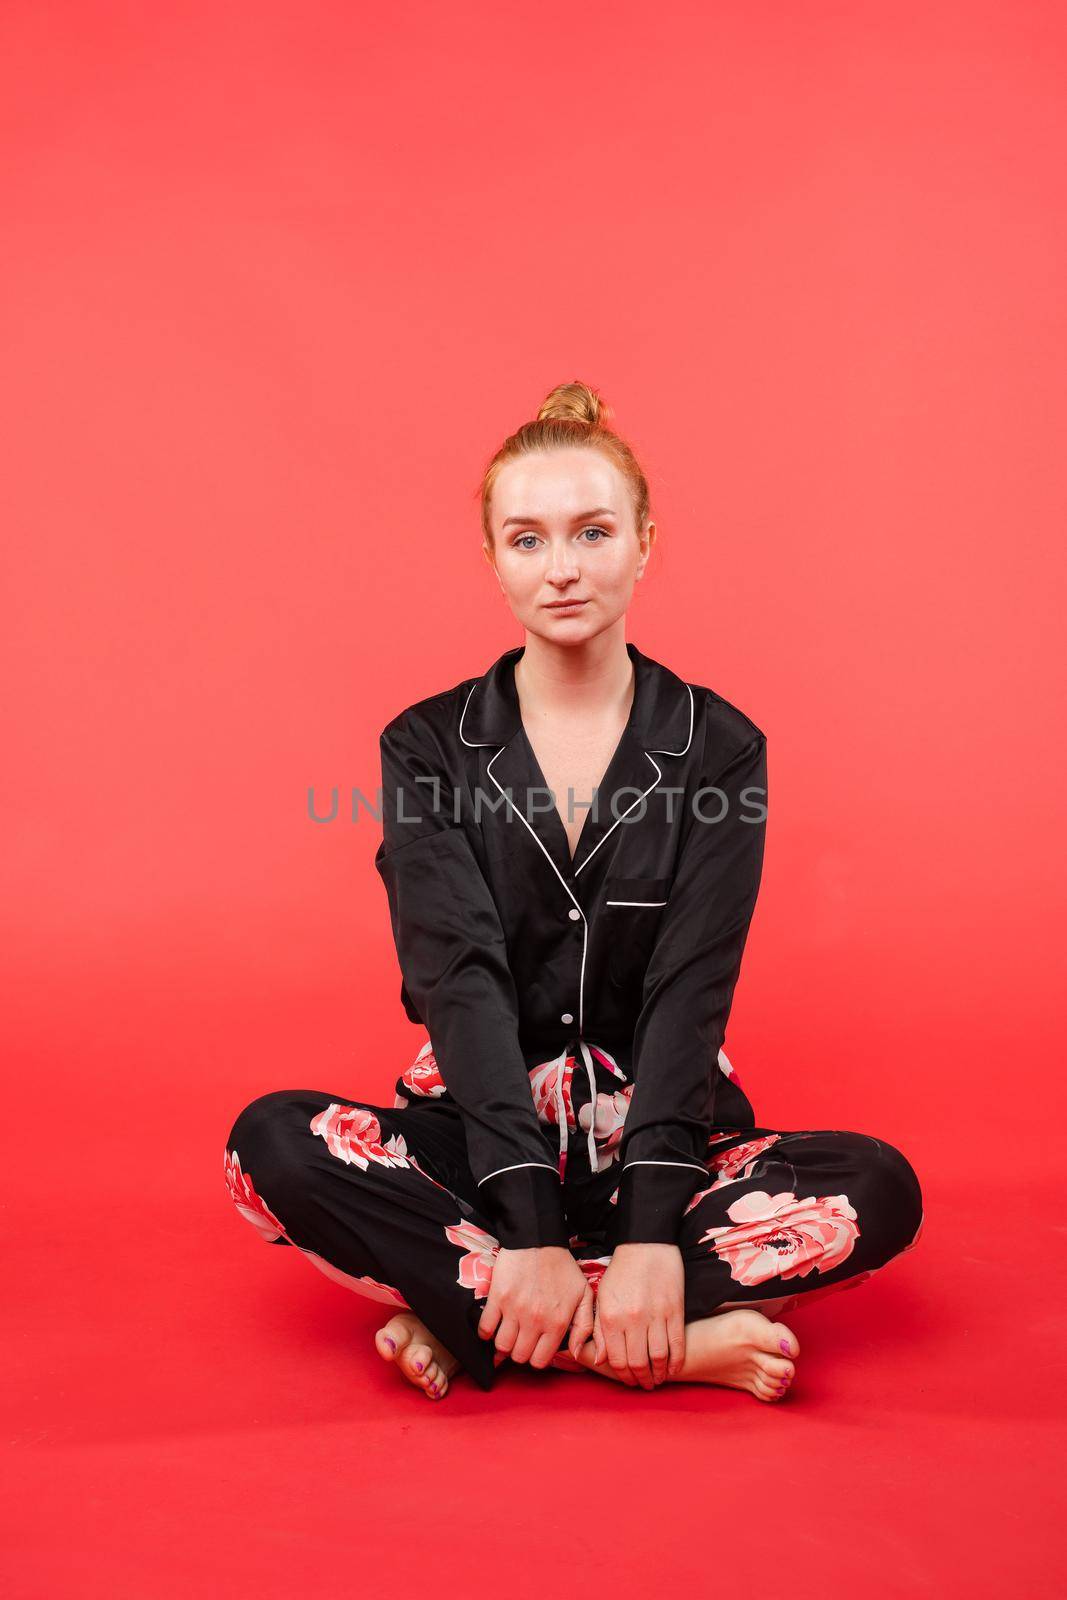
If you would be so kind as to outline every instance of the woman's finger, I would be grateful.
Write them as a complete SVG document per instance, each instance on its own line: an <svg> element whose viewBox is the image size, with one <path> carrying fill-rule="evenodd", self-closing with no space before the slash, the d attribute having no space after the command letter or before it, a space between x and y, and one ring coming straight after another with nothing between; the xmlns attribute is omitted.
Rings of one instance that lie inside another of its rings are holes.
<svg viewBox="0 0 1067 1600"><path fill-rule="evenodd" d="M668 1331L666 1320L660 1320L652 1323L648 1331L648 1346L653 1382L655 1386L661 1385L667 1379L670 1350Z"/></svg>
<svg viewBox="0 0 1067 1600"><path fill-rule="evenodd" d="M504 1316L496 1333L495 1344L498 1350L510 1355L518 1333L518 1324L513 1316Z"/></svg>
<svg viewBox="0 0 1067 1600"><path fill-rule="evenodd" d="M568 1341L568 1347L572 1356L577 1359L579 1350L588 1340L593 1333L594 1325L593 1298L591 1290L587 1288L572 1320Z"/></svg>
<svg viewBox="0 0 1067 1600"><path fill-rule="evenodd" d="M686 1344L683 1310L680 1306L667 1318L667 1329L670 1351L668 1373L669 1377L677 1377L683 1370L685 1360Z"/></svg>
<svg viewBox="0 0 1067 1600"><path fill-rule="evenodd" d="M510 1351L511 1359L515 1362L521 1364L527 1363L540 1337L540 1329L527 1314L525 1320L519 1320L513 1345Z"/></svg>
<svg viewBox="0 0 1067 1600"><path fill-rule="evenodd" d="M633 1384L637 1381L630 1367L627 1355L626 1339L622 1331L617 1329L609 1329L606 1334L607 1352L608 1361L614 1372L626 1382Z"/></svg>
<svg viewBox="0 0 1067 1600"><path fill-rule="evenodd" d="M634 1326L629 1326L626 1331L625 1340L627 1361L630 1369L637 1382L644 1388L651 1389L654 1385L649 1359L647 1323L642 1322Z"/></svg>
<svg viewBox="0 0 1067 1600"><path fill-rule="evenodd" d="M559 1338L551 1333L544 1333L537 1341L531 1353L529 1360L531 1367L542 1369L548 1367L559 1348Z"/></svg>
<svg viewBox="0 0 1067 1600"><path fill-rule="evenodd" d="M480 1318L477 1331L482 1338L488 1339L492 1337L501 1319L501 1314L498 1297L491 1290Z"/></svg>

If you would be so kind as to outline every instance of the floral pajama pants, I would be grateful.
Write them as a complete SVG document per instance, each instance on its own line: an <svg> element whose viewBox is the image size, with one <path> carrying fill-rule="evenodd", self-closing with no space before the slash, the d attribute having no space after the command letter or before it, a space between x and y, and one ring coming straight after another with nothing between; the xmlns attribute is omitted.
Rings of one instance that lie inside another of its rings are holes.
<svg viewBox="0 0 1067 1600"><path fill-rule="evenodd" d="M497 1363L495 1345L477 1334L499 1245L468 1166L460 1111L445 1090L429 1040L398 1080L391 1109L308 1089L264 1093L240 1111L226 1143L225 1180L234 1205L267 1242L294 1246L331 1279L392 1309L410 1308L456 1357L480 1388L492 1389ZM684 1260L686 1323L736 1306L755 1306L772 1318L820 1294L857 1285L917 1242L923 1225L922 1195L916 1173L899 1149L870 1135L840 1130L788 1131L744 1125L714 1127L706 1151L707 1184L694 1194L682 1216L677 1241ZM618 1148L632 1089L609 1052L591 1045L598 1085L592 1130L598 1170L586 1150L590 1128L590 1089L569 1054L530 1071L532 1099L551 1142L558 1147L572 1253L594 1292L611 1257L607 1242L618 1183ZM731 1105L748 1106L732 1066L720 1051L719 1066L731 1083ZM563 1341L551 1365L579 1371Z"/></svg>

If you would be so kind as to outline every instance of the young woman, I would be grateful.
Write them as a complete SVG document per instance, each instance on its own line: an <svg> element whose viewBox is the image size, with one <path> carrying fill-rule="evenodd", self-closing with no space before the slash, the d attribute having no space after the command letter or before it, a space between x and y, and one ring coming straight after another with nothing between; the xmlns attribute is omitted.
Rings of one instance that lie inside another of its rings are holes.
<svg viewBox="0 0 1067 1600"><path fill-rule="evenodd" d="M441 1399L459 1367L488 1390L501 1360L596 1374L649 1389L667 1380L724 1384L773 1401L789 1390L800 1348L782 1316L798 1299L856 1285L917 1241L923 1220L920 1184L905 1155L884 1140L844 1130L784 1131L760 1126L722 1045L762 871L766 817L766 736L747 716L709 688L689 683L624 639L627 610L656 538L646 481L628 445L603 422L598 395L578 382L553 390L534 420L507 439L487 468L481 491L484 555L526 638L483 673L406 708L381 733L383 837L375 862L386 889L407 1014L426 1034L388 1109L327 1092L284 1090L263 1094L239 1113L227 1142L224 1171L233 1201L267 1240L297 1247L327 1275L391 1308L375 1339L379 1354L431 1398Z"/></svg>

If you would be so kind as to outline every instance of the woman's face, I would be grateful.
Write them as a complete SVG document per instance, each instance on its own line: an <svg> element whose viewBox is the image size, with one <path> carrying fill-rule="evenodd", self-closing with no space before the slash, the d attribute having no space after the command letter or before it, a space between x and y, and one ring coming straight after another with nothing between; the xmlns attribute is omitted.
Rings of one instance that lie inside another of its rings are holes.
<svg viewBox="0 0 1067 1600"><path fill-rule="evenodd" d="M653 521L637 534L629 489L619 469L598 450L579 446L528 455L508 461L498 474L491 501L491 524L496 550L486 553L514 616L531 633L554 643L577 644L595 636L618 620L628 609L636 580L642 575L656 533Z"/></svg>

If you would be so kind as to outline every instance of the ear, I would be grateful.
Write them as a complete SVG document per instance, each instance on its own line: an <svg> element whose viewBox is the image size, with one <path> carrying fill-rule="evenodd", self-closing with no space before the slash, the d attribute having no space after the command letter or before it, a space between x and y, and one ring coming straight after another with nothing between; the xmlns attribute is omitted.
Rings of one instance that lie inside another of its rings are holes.
<svg viewBox="0 0 1067 1600"><path fill-rule="evenodd" d="M641 553L636 574L637 580L642 577L656 538L656 524L651 520L647 526L644 535L640 537Z"/></svg>

